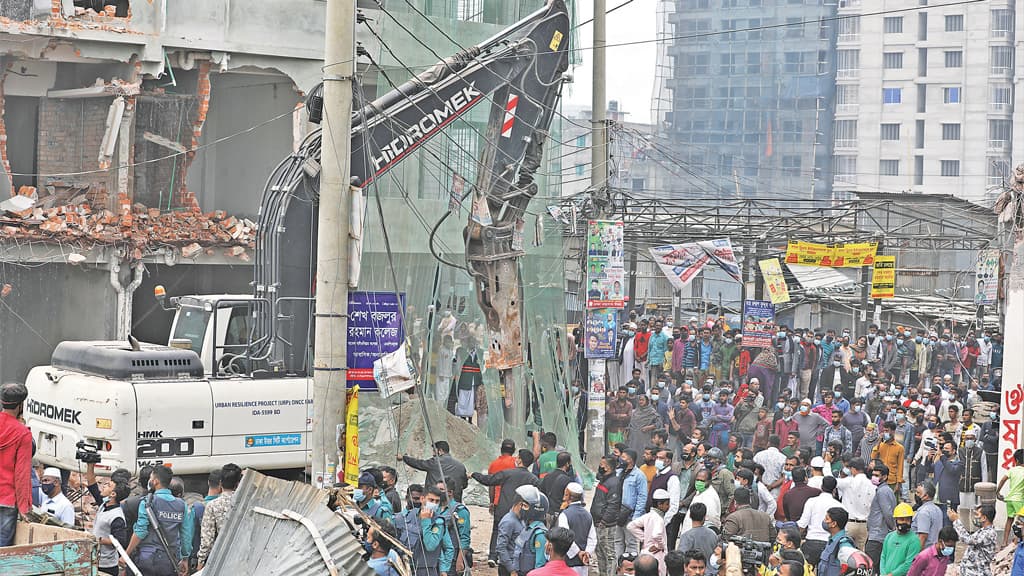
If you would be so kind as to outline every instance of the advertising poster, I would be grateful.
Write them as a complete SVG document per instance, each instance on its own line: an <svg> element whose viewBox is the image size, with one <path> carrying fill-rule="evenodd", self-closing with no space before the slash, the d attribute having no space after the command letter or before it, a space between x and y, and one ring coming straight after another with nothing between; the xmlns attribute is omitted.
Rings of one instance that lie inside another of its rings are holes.
<svg viewBox="0 0 1024 576"><path fill-rule="evenodd" d="M345 445L343 482L351 486L357 486L360 472L359 467L359 431L358 408L359 386L358 384L347 391L345 423Z"/></svg>
<svg viewBox="0 0 1024 576"><path fill-rule="evenodd" d="M682 290L703 268L710 261L710 257L697 243L686 243L660 246L648 249L653 258L675 289Z"/></svg>
<svg viewBox="0 0 1024 576"><path fill-rule="evenodd" d="M769 296L772 303L777 304L785 303L790 301L788 289L779 260L776 257L758 261L764 280L765 287L769 292Z"/></svg>
<svg viewBox="0 0 1024 576"><path fill-rule="evenodd" d="M347 362L347 380L349 388L357 383L363 391L377 391L377 386L374 376L374 361L399 348L404 341L405 336L401 318L405 303L404 292L399 299L393 292L374 292L354 291L349 293L348 305Z"/></svg>
<svg viewBox="0 0 1024 576"><path fill-rule="evenodd" d="M449 211L458 211L461 207L461 202L464 191L465 183L464 178L456 172L453 176L452 188L450 194Z"/></svg>
<svg viewBox="0 0 1024 576"><path fill-rule="evenodd" d="M988 249L979 251L976 266L976 283L975 304L982 305L994 305L997 301L997 297L999 282L1000 260L1000 253L998 249Z"/></svg>
<svg viewBox="0 0 1024 576"><path fill-rule="evenodd" d="M604 221L592 220L588 222L587 239L587 308L623 308L625 304L623 225L622 221Z"/></svg>
<svg viewBox="0 0 1024 576"><path fill-rule="evenodd" d="M896 268L896 257L879 255L875 259L872 276L871 293L871 298L876 299L889 299L894 298L895 294Z"/></svg>
<svg viewBox="0 0 1024 576"><path fill-rule="evenodd" d="M615 357L618 326L618 311L614 309L591 309L586 311L585 330L585 357L589 359L607 359Z"/></svg>
<svg viewBox="0 0 1024 576"><path fill-rule="evenodd" d="M710 258L714 261L737 282L741 282L740 268L729 238L697 242L698 244Z"/></svg>
<svg viewBox="0 0 1024 576"><path fill-rule="evenodd" d="M744 348L756 347L760 348L771 347L776 333L774 320L775 314L775 308L772 302L763 300L744 300L742 330L743 344Z"/></svg>
<svg viewBox="0 0 1024 576"><path fill-rule="evenodd" d="M607 397L606 374L606 360L591 360L589 364L589 400L588 409L590 413L591 435L597 438L604 438L605 426L605 416Z"/></svg>
<svg viewBox="0 0 1024 576"><path fill-rule="evenodd" d="M835 267L859 267L873 265L877 251L877 242L837 244L822 244L800 241L790 241L787 246L786 263L810 266Z"/></svg>

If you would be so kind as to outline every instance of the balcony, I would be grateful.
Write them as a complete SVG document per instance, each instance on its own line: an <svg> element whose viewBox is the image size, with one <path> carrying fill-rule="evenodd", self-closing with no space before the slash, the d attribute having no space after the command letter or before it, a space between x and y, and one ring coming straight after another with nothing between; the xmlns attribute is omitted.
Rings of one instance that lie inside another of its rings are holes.
<svg viewBox="0 0 1024 576"><path fill-rule="evenodd" d="M860 70L859 68L857 69L841 69L837 70L837 79L855 79L859 78Z"/></svg>
<svg viewBox="0 0 1024 576"><path fill-rule="evenodd" d="M857 145L857 139L836 139L834 146L837 149L856 149Z"/></svg>
<svg viewBox="0 0 1024 576"><path fill-rule="evenodd" d="M1007 140L997 140L990 139L988 142L988 149L992 151L1003 151L1008 149L1010 142Z"/></svg>
<svg viewBox="0 0 1024 576"><path fill-rule="evenodd" d="M862 0L839 0L838 7L840 10L845 9L855 9L860 8L862 4Z"/></svg>

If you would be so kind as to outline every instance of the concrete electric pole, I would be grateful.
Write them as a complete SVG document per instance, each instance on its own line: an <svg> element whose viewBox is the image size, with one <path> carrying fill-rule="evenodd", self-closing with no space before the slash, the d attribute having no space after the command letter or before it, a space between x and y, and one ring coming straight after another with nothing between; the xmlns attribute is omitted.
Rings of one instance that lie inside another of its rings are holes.
<svg viewBox="0 0 1024 576"><path fill-rule="evenodd" d="M343 465L338 459L344 447L343 424L345 415L347 314L349 262L348 253L351 197L350 178L350 140L355 49L354 36L356 0L328 0L326 8L326 28L323 100L322 143L316 273L315 336L313 389L313 421L310 435L312 481L315 486L332 485Z"/></svg>
<svg viewBox="0 0 1024 576"><path fill-rule="evenodd" d="M608 135L606 81L606 0L594 0L593 35L593 81L592 104L592 133L593 139L591 184L598 219L607 217L610 211L611 195L608 189Z"/></svg>

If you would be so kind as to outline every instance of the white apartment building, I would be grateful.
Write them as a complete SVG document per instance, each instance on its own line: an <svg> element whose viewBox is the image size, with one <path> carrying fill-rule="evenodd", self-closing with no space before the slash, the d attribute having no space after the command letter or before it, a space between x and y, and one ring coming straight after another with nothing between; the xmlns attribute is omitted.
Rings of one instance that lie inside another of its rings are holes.
<svg viewBox="0 0 1024 576"><path fill-rule="evenodd" d="M990 0L982 3L942 6L943 0L839 0L839 16L851 16L837 21L837 81L834 135L834 195L842 197L849 191L938 193L951 194L970 201L987 204L991 199L989 189L1002 183L1009 172L1011 160L1024 161L1024 134L1020 115L1014 115L1015 83L1020 77L1015 68L1016 37L1024 39L1023 19L1014 19L1022 0Z"/></svg>

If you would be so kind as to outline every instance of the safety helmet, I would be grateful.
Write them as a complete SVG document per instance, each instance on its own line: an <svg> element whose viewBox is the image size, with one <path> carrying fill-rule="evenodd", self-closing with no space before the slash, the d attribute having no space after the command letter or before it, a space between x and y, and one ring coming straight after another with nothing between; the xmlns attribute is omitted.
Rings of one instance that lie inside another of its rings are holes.
<svg viewBox="0 0 1024 576"><path fill-rule="evenodd" d="M531 506L536 506L540 504L542 495L539 489L535 486L527 484L516 488L515 493L524 501Z"/></svg>
<svg viewBox="0 0 1024 576"><path fill-rule="evenodd" d="M895 507L893 515L894 518L909 518L914 516L914 511L910 504L904 503L900 503Z"/></svg>
<svg viewBox="0 0 1024 576"><path fill-rule="evenodd" d="M864 553L854 548L844 548L839 551L838 555L840 562L840 574L844 576L871 576L873 565L871 558ZM847 555L846 551L850 551Z"/></svg>
<svg viewBox="0 0 1024 576"><path fill-rule="evenodd" d="M717 447L713 447L706 453L706 458L721 461L724 459L724 455L721 449Z"/></svg>

